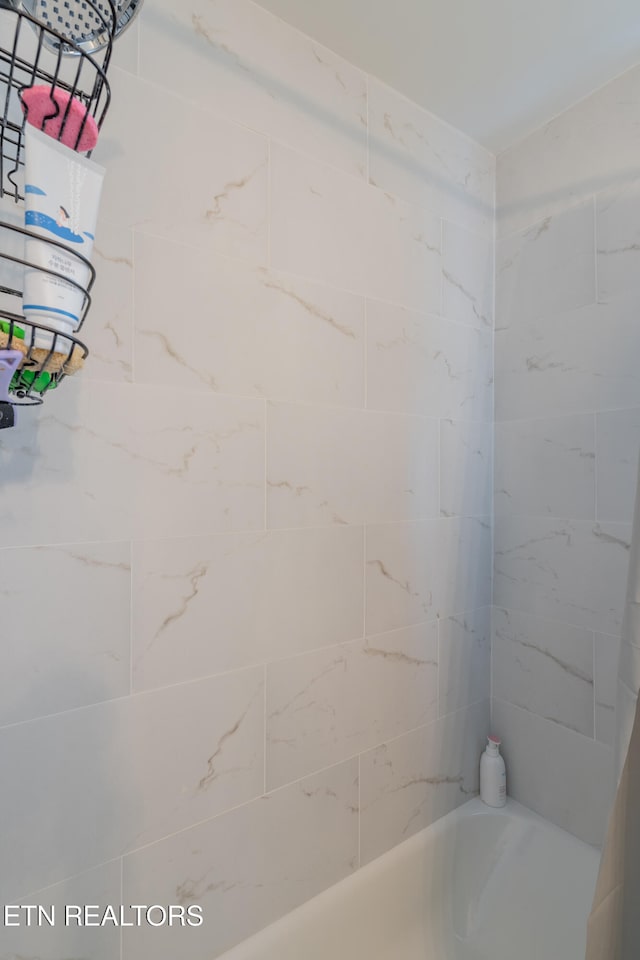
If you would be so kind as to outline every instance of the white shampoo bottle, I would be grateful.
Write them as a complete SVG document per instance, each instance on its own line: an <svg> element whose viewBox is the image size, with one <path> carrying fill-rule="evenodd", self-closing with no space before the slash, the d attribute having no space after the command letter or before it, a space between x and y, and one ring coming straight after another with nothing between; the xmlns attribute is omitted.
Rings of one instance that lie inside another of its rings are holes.
<svg viewBox="0 0 640 960"><path fill-rule="evenodd" d="M500 739L495 736L489 736L487 746L481 757L480 766L480 794L482 802L492 807L503 807L506 803L506 770L504 760L500 753Z"/></svg>

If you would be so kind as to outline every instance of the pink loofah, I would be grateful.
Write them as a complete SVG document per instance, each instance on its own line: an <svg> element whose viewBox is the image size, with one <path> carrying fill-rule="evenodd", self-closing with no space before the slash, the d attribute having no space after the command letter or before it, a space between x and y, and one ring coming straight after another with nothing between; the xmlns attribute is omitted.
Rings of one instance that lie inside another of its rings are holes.
<svg viewBox="0 0 640 960"><path fill-rule="evenodd" d="M87 110L80 100L71 97L69 93L59 88L52 88L42 85L24 89L21 94L22 105L29 123L72 149L83 153L93 149L98 141L98 127L93 117L87 114ZM83 131L77 143L81 127Z"/></svg>

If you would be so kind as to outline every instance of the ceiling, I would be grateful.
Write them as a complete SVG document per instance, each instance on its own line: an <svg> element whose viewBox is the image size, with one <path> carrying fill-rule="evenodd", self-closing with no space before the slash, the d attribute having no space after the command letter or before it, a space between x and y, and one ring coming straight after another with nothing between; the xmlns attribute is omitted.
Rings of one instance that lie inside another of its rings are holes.
<svg viewBox="0 0 640 960"><path fill-rule="evenodd" d="M260 4L371 74L377 77L498 153L633 65L640 62L640 2L634 0L424 0L259 0Z"/></svg>

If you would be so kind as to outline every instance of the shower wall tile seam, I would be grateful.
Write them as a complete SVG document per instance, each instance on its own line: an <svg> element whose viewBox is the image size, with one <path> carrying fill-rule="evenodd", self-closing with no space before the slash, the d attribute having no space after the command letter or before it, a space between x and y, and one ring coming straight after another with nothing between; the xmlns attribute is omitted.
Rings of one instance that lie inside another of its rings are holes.
<svg viewBox="0 0 640 960"><path fill-rule="evenodd" d="M528 618L532 617L543 621L551 625L555 623L558 625L600 634L618 639L619 635L612 634L605 631L595 630L591 627L584 627L583 624L555 617L551 617L546 614L533 613L529 610L524 610L520 608L511 606L507 607L498 603L494 603L495 610L501 610L508 614L512 613L518 616Z"/></svg>
<svg viewBox="0 0 640 960"><path fill-rule="evenodd" d="M594 456L595 460L594 481L594 515L596 522L600 521L598 506L598 478L600 471L600 464L601 458L599 454L598 443L599 436L598 425L598 413L594 411L593 418L594 442Z"/></svg>
<svg viewBox="0 0 640 960"><path fill-rule="evenodd" d="M447 612L440 615L382 631L364 631L357 636L325 646L315 647L289 655L258 660L233 668L200 675L192 678L156 686L134 689L124 695L93 701L67 709L28 718L0 725L0 732L27 724L46 722L58 717L101 708L133 698L149 697L170 690L192 686L220 677L232 677L262 667L268 670L269 666L302 659L317 654L326 653L356 646L367 641L376 641L386 638L390 639L407 629L430 625L439 625L448 620L468 617L477 612L489 609L491 605L468 607ZM366 576L366 562L362 573ZM29 548L9 548L13 549L31 549Z"/></svg>
<svg viewBox="0 0 640 960"><path fill-rule="evenodd" d="M136 601L134 595L134 556L133 541L129 541L129 547L131 560L129 574L129 598L130 602L129 615L129 696L133 695L134 689L134 606Z"/></svg>
<svg viewBox="0 0 640 960"><path fill-rule="evenodd" d="M544 513L515 513L497 513L495 517L496 521L504 521L525 519L538 520L543 520L550 522L578 524L582 526L598 526L603 523L610 525L627 528L631 526L631 519L627 520L611 520L604 517L596 518L595 516L587 518L583 517L574 517L565 514L559 515Z"/></svg>
<svg viewBox="0 0 640 960"><path fill-rule="evenodd" d="M226 400L243 400L261 403L265 401L270 404L288 405L321 410L351 412L355 411L425 420L449 420L455 422L493 425L494 421L479 417L465 417L458 412L454 415L445 417L437 413L422 413L418 411L340 403L332 403L316 400L293 399L273 394L252 394L202 389L181 389L181 394L191 397ZM136 392L144 391L165 393L172 389L161 382L108 380L103 378L94 378L88 376L82 379L89 388L94 385L116 388L124 392ZM417 315L426 319L434 319L467 330L474 330L470 325L433 314L419 313ZM380 302L368 297L359 297L363 301ZM399 304L388 304L397 309ZM319 286L324 286L314 281L310 281ZM410 314L416 311L405 310Z"/></svg>
<svg viewBox="0 0 640 960"><path fill-rule="evenodd" d="M307 410L315 410L349 414L359 413L367 417L384 416L409 419L435 423L443 419L451 419L455 420L458 418L444 418L437 415L398 410L379 409L364 406L360 407L341 405L334 405L313 401L303 401L265 397L266 403L270 406L301 408ZM480 421L464 420L465 423L483 423L490 424L490 421Z"/></svg>
<svg viewBox="0 0 640 960"><path fill-rule="evenodd" d="M263 756L263 795L267 794L267 745L268 739L267 735L268 729L268 717L267 713L268 707L268 664L265 662L263 669L263 734L262 738Z"/></svg>
<svg viewBox="0 0 640 960"><path fill-rule="evenodd" d="M536 227L543 225L546 221L550 221L560 216L568 211L585 204L599 193L588 192L584 195L573 198L565 205L556 209L552 213L541 216L537 216L523 226L505 233L498 232L496 236L496 244L498 245L505 241L510 240L519 235L524 234ZM496 210L496 222L498 229L501 219L501 214L498 207ZM496 176L496 182L499 182L499 176Z"/></svg>
<svg viewBox="0 0 640 960"><path fill-rule="evenodd" d="M214 254L218 258L246 266L257 271L265 271L291 278L305 280L330 289L357 297L365 297L374 301L400 307L411 313L425 314L441 316L435 312L410 306L403 302L385 299L360 290L355 290L311 275L273 266L223 250L214 250ZM369 184L371 189L411 209L429 214L433 219L456 228L478 239L491 242L490 236L448 216L443 216L433 213L431 208L400 196L396 196L374 184ZM171 246L190 251L202 249L197 245L180 238L167 237L166 233L156 232L153 227L145 226L143 230L135 224L123 224L121 219L101 214L101 221L110 226L129 229L134 235L161 240ZM470 327L469 322L452 319L449 321L465 327ZM303 159L313 160L315 158L300 154ZM278 143L274 138L268 137L270 143ZM285 149L292 149L283 144L278 144ZM313 161L323 166L324 161ZM441 319L450 319L442 315Z"/></svg>
<svg viewBox="0 0 640 960"><path fill-rule="evenodd" d="M265 792L264 797L288 788L339 766L352 762L376 751L383 747L391 745L422 731L428 731L444 721L465 713L472 708L484 703L488 703L490 699L487 695L440 716L435 717L427 723L412 727L392 737L384 739L357 752L341 758L333 763L305 772L304 776L280 783L275 787ZM252 799L233 808L243 807L255 802L259 797ZM226 810L209 819L216 819L230 811ZM135 851L128 851L126 856ZM151 845L161 841L153 841ZM181 829L178 833L185 832Z"/></svg>
<svg viewBox="0 0 640 960"><path fill-rule="evenodd" d="M420 725L395 736L382 741L374 746L360 752L359 756L364 756L385 746L393 744L415 734L420 731L426 731L433 728L445 719L450 719L455 716L462 715L470 709L478 704L488 702L488 696L474 701L444 715L436 717L432 720L425 724Z"/></svg>
<svg viewBox="0 0 640 960"><path fill-rule="evenodd" d="M362 804L361 795L362 791L361 754L358 754L358 798L357 802L358 806L358 853L357 855L358 869L360 869L362 865L361 850L361 840Z"/></svg>
<svg viewBox="0 0 640 960"><path fill-rule="evenodd" d="M163 92L167 91L185 103L203 109L207 115L258 136L269 137L276 143L301 155L324 165L361 183L365 182L379 190L376 185L370 182L368 177L357 175L344 168L325 159L319 159L315 153L301 149L290 141L282 139L240 120L230 118L227 114L211 106L203 107L198 99L186 96L173 88L150 78L140 72L134 73L119 66L113 66L115 70ZM342 56L275 15L271 15L287 26L288 31L293 31L316 47L325 50L352 70L358 73L366 85L367 91L366 97L367 115L366 132L370 134L370 128L368 108L370 100L369 85L372 80L389 91L402 102L406 103L439 126L446 129L484 154L485 159L494 164L498 157L459 128L455 127L442 118L432 113L376 76L360 69ZM370 144L367 138L366 149L366 158L370 157ZM391 191L384 191L399 199L404 199ZM494 184L497 179L494 175Z"/></svg>
<svg viewBox="0 0 640 960"><path fill-rule="evenodd" d="M122 857L120 859L120 904L124 905L124 861ZM124 938L124 929L121 925L119 933L119 946L120 960L123 960Z"/></svg>
<svg viewBox="0 0 640 960"><path fill-rule="evenodd" d="M599 282L598 259L598 220L597 197L597 193L594 193L592 198L593 208L594 242L594 278L595 302L599 303Z"/></svg>
<svg viewBox="0 0 640 960"><path fill-rule="evenodd" d="M347 765L357 760L359 754L354 754L347 758L330 764L296 779L277 786L265 792L256 794L250 798L220 811L210 817L206 817L182 827L178 830L162 836L127 851L121 855L123 862L141 851L161 844L173 838L187 833L203 825L217 821L239 810L248 808L263 800L310 780L316 779L318 776ZM88 869L95 869L93 865Z"/></svg>
<svg viewBox="0 0 640 960"><path fill-rule="evenodd" d="M562 728L578 735L591 742L595 742L602 743L595 737L595 696L591 697L594 701L592 710L594 727L594 735L590 736L579 730L575 727L562 721L556 719L538 711L524 706L513 699L503 696L497 696L495 701L500 701L506 703L538 718L546 721L556 727Z"/></svg>
<svg viewBox="0 0 640 960"><path fill-rule="evenodd" d="M11 899L7 898L7 903L15 904L28 902L27 898L35 902L34 898L47 891L53 886L64 883L68 883L82 878L94 871L113 864L119 864L122 873L123 861L123 855L117 855L117 856L92 864L79 872L67 875L44 887L33 888L25 893L19 893L18 896Z"/></svg>
<svg viewBox="0 0 640 960"><path fill-rule="evenodd" d="M595 632L592 632L592 651L593 673L593 739L596 740L598 731L597 714L596 678L596 636Z"/></svg>
<svg viewBox="0 0 640 960"><path fill-rule="evenodd" d="M395 635L413 627L420 627L430 625L437 625L447 620L467 617L477 612L491 609L491 604L468 607L406 625L395 627L382 631L373 631L365 632L360 636L328 645L312 648L292 654L279 657L271 658L265 661L259 661L249 666L254 667L265 664L269 666L297 660L314 654L325 653L360 644L364 641L375 641L386 638L391 638ZM222 674L213 674L212 676L224 675L228 673L235 673L239 670L226 671Z"/></svg>
<svg viewBox="0 0 640 960"><path fill-rule="evenodd" d="M30 724L44 723L58 718L106 708L116 704L145 697L152 697L166 692L194 686L213 680L225 677L235 677L245 673L254 672L260 668L265 668L270 661L261 660L250 664L210 674L202 675L196 677L159 686L140 689L135 689L131 692L118 696L96 701L47 714L32 717L0 725L0 733ZM347 643L360 643L363 637L355 640L345 641ZM323 647L318 649L323 650L328 649Z"/></svg>
<svg viewBox="0 0 640 960"><path fill-rule="evenodd" d="M371 77L369 73L365 73L365 80L366 115L366 151L365 174L365 180L368 185L371 181L370 173L371 163L371 139L370 116L370 97Z"/></svg>
<svg viewBox="0 0 640 960"><path fill-rule="evenodd" d="M273 178L272 161L272 141L270 136L267 142L267 207L266 218L267 240L267 251L266 266L267 272L272 273L271 241L272 211Z"/></svg>
<svg viewBox="0 0 640 960"><path fill-rule="evenodd" d="M587 743L596 744L600 747L606 747L611 750L614 749L609 745L604 743L594 737L590 737L570 727L535 712L510 701L500 697L495 697L495 701L507 704L514 709L525 715L529 715L548 724L550 729L559 728L563 731L569 734L579 738Z"/></svg>
<svg viewBox="0 0 640 960"><path fill-rule="evenodd" d="M640 403L636 404L611 407L606 406L600 407L595 407L591 406L566 413L562 413L529 417L509 418L503 418L493 421L496 427L502 424L513 424L546 421L559 421L578 416L593 415L598 416L602 414L632 412L640 409Z"/></svg>

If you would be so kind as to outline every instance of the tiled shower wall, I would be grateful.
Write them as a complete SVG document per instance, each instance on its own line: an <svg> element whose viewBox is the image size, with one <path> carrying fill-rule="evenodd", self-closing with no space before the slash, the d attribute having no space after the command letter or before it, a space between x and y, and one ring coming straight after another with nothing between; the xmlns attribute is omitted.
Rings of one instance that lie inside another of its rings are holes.
<svg viewBox="0 0 640 960"><path fill-rule="evenodd" d="M119 44L113 73L114 103L95 156L108 167L96 253L98 287L85 334L93 353L87 368L0 438L0 589L4 635L0 681L2 902L203 904L206 925L195 930L126 929L122 944L123 960L208 960L461 803L476 790L477 758L488 725L491 561L494 161L483 149L246 0L149 0L136 24ZM5 930L0 954L114 960L120 948L120 930Z"/></svg>
<svg viewBox="0 0 640 960"><path fill-rule="evenodd" d="M617 661L625 588L640 436L640 230L640 69L631 70L497 158L497 199L495 565L493 652L493 719L504 738L512 792L526 804L590 842L601 841L610 787Z"/></svg>

